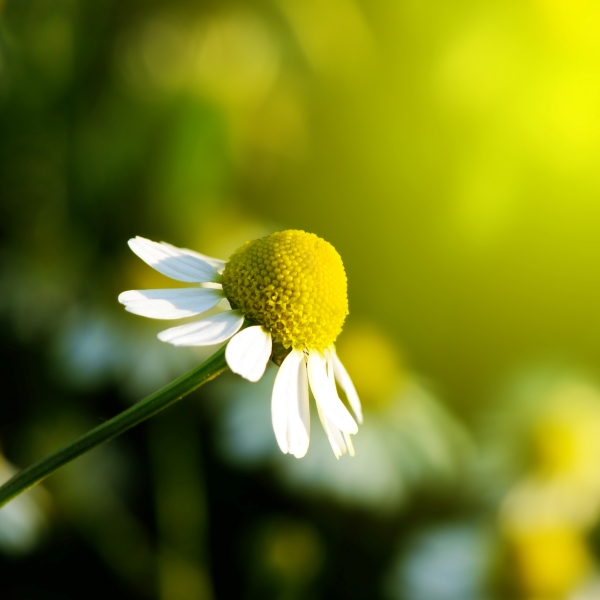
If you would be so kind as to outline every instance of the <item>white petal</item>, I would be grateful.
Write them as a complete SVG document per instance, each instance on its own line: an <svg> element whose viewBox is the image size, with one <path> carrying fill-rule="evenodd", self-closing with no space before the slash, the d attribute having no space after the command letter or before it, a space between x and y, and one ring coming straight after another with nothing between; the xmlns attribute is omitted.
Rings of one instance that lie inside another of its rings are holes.
<svg viewBox="0 0 600 600"><path fill-rule="evenodd" d="M181 252L190 256L192 256L200 259L214 267L217 271L221 272L225 268L226 261L198 253L198 252L185 248L178 248L169 244L165 242L161 242L162 245Z"/></svg>
<svg viewBox="0 0 600 600"><path fill-rule="evenodd" d="M350 377L335 351L334 346L329 349L332 360L334 374L336 379L344 391L359 423L363 423L363 418L360 400Z"/></svg>
<svg viewBox="0 0 600 600"><path fill-rule="evenodd" d="M310 426L307 372L303 352L298 350L292 350L284 360L275 379L272 396L272 419L275 435L280 448L283 452L292 454L299 459L308 451Z"/></svg>
<svg viewBox="0 0 600 600"><path fill-rule="evenodd" d="M356 433L358 428L356 423L340 399L335 388L335 384L332 385L332 381L328 375L326 367L326 360L319 352L313 351L309 353L308 364L308 375L311 389L318 405L326 416L341 430L347 433Z"/></svg>
<svg viewBox="0 0 600 600"><path fill-rule="evenodd" d="M134 239L130 239L128 243L133 252L149 265L159 272L173 279L190 283L213 282L220 282L220 276L214 266L196 256L191 255L185 251L168 244L155 242L138 236Z"/></svg>
<svg viewBox="0 0 600 600"><path fill-rule="evenodd" d="M317 405L318 412L320 419L336 458L340 458L346 451L346 446L344 434L331 421L323 412L321 408Z"/></svg>
<svg viewBox="0 0 600 600"><path fill-rule="evenodd" d="M162 319L179 319L202 313L214 307L225 296L222 290L199 288L139 290L132 290L121 293L118 298L119 302L125 305L126 311L149 318Z"/></svg>
<svg viewBox="0 0 600 600"><path fill-rule="evenodd" d="M350 434L340 430L326 415L321 415L321 419L337 459L348 451L351 456L354 456L354 450ZM333 347L325 350L326 368L327 375L331 388L337 395L337 390L335 381L333 357Z"/></svg>
<svg viewBox="0 0 600 600"><path fill-rule="evenodd" d="M355 456L354 446L353 445L350 434L344 432L343 435L346 446L349 454L353 457Z"/></svg>
<svg viewBox="0 0 600 600"><path fill-rule="evenodd" d="M176 346L203 346L217 344L225 341L234 335L241 327L245 319L240 310L228 311L209 316L195 322L165 330L158 334L158 338L162 341L170 343Z"/></svg>
<svg viewBox="0 0 600 600"><path fill-rule="evenodd" d="M230 369L248 380L254 382L258 381L263 375L272 351L272 341L271 334L261 326L253 326L245 329L236 334L230 341L227 346L225 356Z"/></svg>

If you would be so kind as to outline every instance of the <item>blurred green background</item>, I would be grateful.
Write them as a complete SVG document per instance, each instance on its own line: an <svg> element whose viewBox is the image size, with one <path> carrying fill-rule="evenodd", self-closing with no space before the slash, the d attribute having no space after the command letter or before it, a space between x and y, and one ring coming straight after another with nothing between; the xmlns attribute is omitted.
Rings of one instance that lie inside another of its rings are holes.
<svg viewBox="0 0 600 600"><path fill-rule="evenodd" d="M172 0L0 0L0 344L3 391L0 409L0 479L113 415L201 361L207 352L170 348L154 338L163 326L125 313L115 299L124 290L170 286L129 251L126 241L137 234L224 258L245 241L282 229L305 229L331 242L343 257L349 280L350 318L337 346L365 403L366 424L356 438L357 457L336 461L315 424L308 456L300 461L279 454L270 427L268 402L274 370L255 386L227 374L159 416L76 462L0 512L0 585L7 600L93 597L181 600L201 598L358 598L400 600L591 600L600 597L600 387L600 5L592 0L467 1L257 0L247 2Z"/></svg>

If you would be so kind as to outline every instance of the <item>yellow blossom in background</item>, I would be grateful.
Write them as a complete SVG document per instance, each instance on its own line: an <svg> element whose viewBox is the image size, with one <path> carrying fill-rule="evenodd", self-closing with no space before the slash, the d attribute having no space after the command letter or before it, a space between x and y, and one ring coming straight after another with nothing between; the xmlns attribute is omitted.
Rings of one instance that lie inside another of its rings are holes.
<svg viewBox="0 0 600 600"><path fill-rule="evenodd" d="M518 405L512 413L510 404L501 430L506 437L512 429L513 443L521 452L519 474L505 493L499 512L500 531L507 545L510 561L505 565L507 577L513 582L524 598L564 599L584 585L598 566L589 539L592 529L597 526L600 515L600 477L597 467L600 456L600 393L597 387L582 378L557 373L547 377L538 375L522 381L513 398Z"/></svg>
<svg viewBox="0 0 600 600"><path fill-rule="evenodd" d="M594 560L584 536L580 530L557 523L553 526L538 529L532 528L525 531L507 533L509 545L509 556L515 569L515 579L523 598L532 599L563 599L580 586L592 572Z"/></svg>
<svg viewBox="0 0 600 600"><path fill-rule="evenodd" d="M384 409L392 399L394 392L401 388L409 382L409 373L404 363L403 358L398 348L372 323L358 321L351 324L348 330L349 334L342 337L336 345L339 354L344 357L345 362L353 373L353 381L362 394L363 402L368 410Z"/></svg>

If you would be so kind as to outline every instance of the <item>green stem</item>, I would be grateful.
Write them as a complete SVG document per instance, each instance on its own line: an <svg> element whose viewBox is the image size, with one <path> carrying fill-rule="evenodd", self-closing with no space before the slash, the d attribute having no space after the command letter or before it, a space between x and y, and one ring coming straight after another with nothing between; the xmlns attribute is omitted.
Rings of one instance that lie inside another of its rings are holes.
<svg viewBox="0 0 600 600"><path fill-rule="evenodd" d="M41 481L64 465L97 446L110 440L166 408L183 397L220 374L227 368L224 346L200 365L163 388L99 426L21 471L0 487L0 507L12 499Z"/></svg>

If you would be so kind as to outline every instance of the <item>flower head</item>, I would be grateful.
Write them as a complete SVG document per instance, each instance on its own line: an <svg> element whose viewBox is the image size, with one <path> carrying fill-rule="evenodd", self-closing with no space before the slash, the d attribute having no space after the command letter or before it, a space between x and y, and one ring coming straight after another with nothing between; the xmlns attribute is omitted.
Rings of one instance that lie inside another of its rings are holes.
<svg viewBox="0 0 600 600"><path fill-rule="evenodd" d="M271 356L281 365L273 387L272 400L272 420L277 442L283 452L302 457L308 450L310 430L308 396L309 385L315 398L319 415L336 457L353 450L350 434L357 433L357 423L338 395L336 381L344 391L358 421L362 420L360 401L350 378L336 354L334 343L341 330L348 311L346 276L340 256L330 244L313 234L289 229L249 242L234 252L227 262L205 256L192 251L138 237L129 241L130 248L145 262L164 275L183 282L214 285L210 287L128 291L121 294L119 300L129 312L156 319L178 319L206 313L227 299L230 308L204 316L199 320L163 331L158 335L159 339L177 346L206 346L228 341L225 357L231 370L251 381L259 381Z"/></svg>
<svg viewBox="0 0 600 600"><path fill-rule="evenodd" d="M240 307L246 316L260 323L269 330L274 341L280 342L287 348L324 350L334 343L341 330L348 311L346 276L340 256L330 244L315 235L299 231L292 230L276 233L247 243L232 254L223 273L223 287L231 304Z"/></svg>

